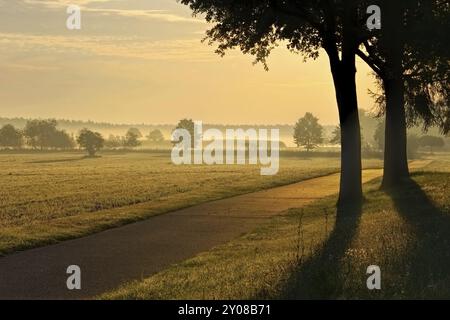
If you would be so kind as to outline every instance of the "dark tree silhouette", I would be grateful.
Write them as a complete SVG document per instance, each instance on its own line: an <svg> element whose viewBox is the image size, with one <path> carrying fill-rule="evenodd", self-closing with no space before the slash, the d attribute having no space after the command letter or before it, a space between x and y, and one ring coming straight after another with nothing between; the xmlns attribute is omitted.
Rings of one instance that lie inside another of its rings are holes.
<svg viewBox="0 0 450 320"><path fill-rule="evenodd" d="M175 129L183 129L187 130L190 134L191 138L191 147L194 148L195 146L195 139L201 139L201 137L195 137L195 124L193 120L191 119L183 119L179 121Z"/></svg>
<svg viewBox="0 0 450 320"><path fill-rule="evenodd" d="M27 142L32 148L49 149L69 149L73 148L75 144L71 136L63 130L57 130L57 121L53 119L48 120L31 120L26 123L24 130L24 135L26 138Z"/></svg>
<svg viewBox="0 0 450 320"><path fill-rule="evenodd" d="M0 130L0 146L4 147L13 148L21 148L23 144L23 136L21 131L17 129L12 125L10 124L5 124Z"/></svg>
<svg viewBox="0 0 450 320"><path fill-rule="evenodd" d="M289 49L302 54L306 58L317 58L321 48L327 53L334 83L342 133L341 178L339 202L344 203L362 200L361 173L361 147L355 76L355 55L360 45L371 36L366 24L368 16L366 11L371 2L352 0L344 1L322 0L287 1L278 0L254 1L230 0L180 0L184 4L189 5L194 14L203 14L206 20L214 25L207 33L210 43L218 42L217 54L224 54L228 49L239 48L243 53L254 55L257 62L262 62L266 67L266 59L277 43L286 42Z"/></svg>
<svg viewBox="0 0 450 320"><path fill-rule="evenodd" d="M403 184L409 177L409 172L407 160L407 124L413 125L422 122L425 128L435 124L439 125L443 131L448 131L450 127L450 112L448 108L449 79L448 56L448 41L446 31L449 27L449 7L447 1L433 0L410 1L406 0L378 0L372 2L381 6L383 14L381 31L372 33L372 37L363 42L363 48L356 53L374 70L379 79L379 83L384 95L378 97L377 101L380 105L382 113L386 114L383 188L392 188Z"/></svg>
<svg viewBox="0 0 450 320"><path fill-rule="evenodd" d="M91 131L85 128L81 130L79 135L77 139L78 144L88 152L89 156L95 156L96 152L103 148L104 144L104 140L101 134L100 133Z"/></svg>
<svg viewBox="0 0 450 320"><path fill-rule="evenodd" d="M66 132L63 130L56 130L52 135L50 138L50 146L53 148L57 149L66 150L71 149L75 147L75 142L71 136Z"/></svg>
<svg viewBox="0 0 450 320"><path fill-rule="evenodd" d="M24 134L27 140L28 144L34 148L46 149L52 147L52 139L56 132L57 121L53 119L48 120L31 120L26 123L24 130Z"/></svg>
<svg viewBox="0 0 450 320"><path fill-rule="evenodd" d="M318 122L318 118L314 117L313 113L306 113L304 117L299 119L295 125L294 130L294 141L297 146L303 146L307 152L314 149L323 142L323 128Z"/></svg>

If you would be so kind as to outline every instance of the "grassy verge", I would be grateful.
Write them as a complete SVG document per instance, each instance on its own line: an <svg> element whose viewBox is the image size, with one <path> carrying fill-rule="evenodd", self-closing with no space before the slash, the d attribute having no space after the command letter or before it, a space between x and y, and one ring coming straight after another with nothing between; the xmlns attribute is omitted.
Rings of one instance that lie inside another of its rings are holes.
<svg viewBox="0 0 450 320"><path fill-rule="evenodd" d="M131 153L121 152L106 154L98 158L87 159L81 153L40 153L0 155L0 177L2 184L0 195L0 255L79 237L147 218L151 216L209 201L261 190L334 173L339 171L339 159L313 158L289 159L281 158L279 175L273 176L260 176L260 166L176 166L171 163L167 153ZM365 161L365 167L379 167L380 160Z"/></svg>
<svg viewBox="0 0 450 320"><path fill-rule="evenodd" d="M130 283L100 297L104 299L181 299L324 298L450 298L450 196L448 192L450 177L449 172L418 172L413 175L413 179L401 192L388 194L379 190L379 180L365 185L366 200L362 207L348 207L342 212L346 218L336 219L335 196L323 199L303 209L294 209L281 216L275 217L254 231L240 238L171 267L147 279ZM369 265L377 265L381 268L382 290L369 291L366 286L366 270Z"/></svg>

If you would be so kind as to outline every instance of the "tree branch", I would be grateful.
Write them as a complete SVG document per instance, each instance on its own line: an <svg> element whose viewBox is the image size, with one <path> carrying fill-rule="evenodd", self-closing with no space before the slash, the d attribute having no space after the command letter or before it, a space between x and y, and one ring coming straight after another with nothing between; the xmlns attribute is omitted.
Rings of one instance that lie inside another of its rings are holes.
<svg viewBox="0 0 450 320"><path fill-rule="evenodd" d="M376 74L382 78L383 78L384 74L380 67L372 60L370 56L365 55L360 49L357 49L356 53L358 57L360 57L363 61L367 63Z"/></svg>

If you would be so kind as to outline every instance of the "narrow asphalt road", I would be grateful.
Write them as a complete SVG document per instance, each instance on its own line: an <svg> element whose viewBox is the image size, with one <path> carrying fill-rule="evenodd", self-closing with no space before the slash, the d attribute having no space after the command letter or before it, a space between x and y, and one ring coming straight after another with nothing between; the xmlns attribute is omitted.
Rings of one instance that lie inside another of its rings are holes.
<svg viewBox="0 0 450 320"><path fill-rule="evenodd" d="M125 282L147 277L175 263L179 262L250 231L264 220L290 208L301 207L317 199L337 193L340 175L334 174L328 176L312 179L289 185L203 204L153 217L146 220L81 238L64 242L54 245L29 250L0 258L0 299L86 299L115 288ZM81 269L81 290L68 290L66 285L67 277L66 270L69 265L78 265ZM364 170L363 177L365 182L382 175L382 169Z"/></svg>

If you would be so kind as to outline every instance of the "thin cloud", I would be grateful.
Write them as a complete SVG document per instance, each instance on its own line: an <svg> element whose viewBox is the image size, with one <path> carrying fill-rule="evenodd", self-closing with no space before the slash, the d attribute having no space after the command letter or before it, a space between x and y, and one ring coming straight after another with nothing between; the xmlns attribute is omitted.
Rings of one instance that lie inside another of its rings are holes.
<svg viewBox="0 0 450 320"><path fill-rule="evenodd" d="M145 18L149 19L175 23L180 22L189 23L206 24L204 20L191 17L185 17L169 12L166 10L155 10L133 9L122 9L100 8L95 8L89 7L89 4L96 3L105 3L111 0L80 0L76 1L72 0L56 0L52 1L48 0L22 0L27 4L37 6L43 6L49 9L59 9L67 7L74 4L80 6L82 12L87 12L96 13L102 15L116 16L140 18Z"/></svg>
<svg viewBox="0 0 450 320"><path fill-rule="evenodd" d="M85 55L102 56L122 58L153 60L205 61L217 59L216 55L212 53L210 48L197 39L177 40L166 40L152 41L145 38L135 37L95 36L75 36L37 35L14 33L0 33L0 44L3 50L9 48L15 51L28 52L37 52L49 55L56 54L73 54L81 56Z"/></svg>

